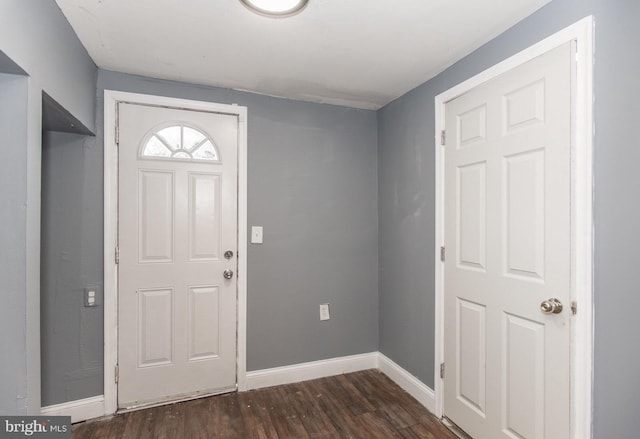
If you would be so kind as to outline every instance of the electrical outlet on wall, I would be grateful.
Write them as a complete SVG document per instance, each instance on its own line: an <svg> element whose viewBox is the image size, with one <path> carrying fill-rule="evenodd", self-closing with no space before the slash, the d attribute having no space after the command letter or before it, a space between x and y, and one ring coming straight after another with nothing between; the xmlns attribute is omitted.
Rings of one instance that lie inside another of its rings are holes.
<svg viewBox="0 0 640 439"><path fill-rule="evenodd" d="M325 304L320 304L320 320L322 321L331 319L330 318L329 304L327 303Z"/></svg>

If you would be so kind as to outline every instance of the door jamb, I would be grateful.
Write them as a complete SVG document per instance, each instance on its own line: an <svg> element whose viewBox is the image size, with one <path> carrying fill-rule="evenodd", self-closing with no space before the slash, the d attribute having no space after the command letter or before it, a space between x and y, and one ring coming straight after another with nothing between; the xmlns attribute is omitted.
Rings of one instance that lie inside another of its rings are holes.
<svg viewBox="0 0 640 439"><path fill-rule="evenodd" d="M246 339L247 317L247 108L243 106L223 104L109 90L105 90L104 95L104 322L104 398L105 416L117 412L117 384L115 380L117 360L117 287L118 269L114 255L117 238L117 164L116 127L118 122L116 113L117 103L122 102L160 106L235 115L238 119L238 232L237 306L237 342L236 375L238 390L246 390Z"/></svg>
<svg viewBox="0 0 640 439"><path fill-rule="evenodd" d="M577 41L575 99L572 104L575 111L573 124L571 195L572 236L572 286L571 297L578 305L571 336L571 438L592 438L593 340L593 263L594 257L593 210L593 50L594 18L588 16L439 95L435 99L436 188L435 269L435 357L434 375L435 415L443 417L444 380L440 376L440 365L444 360L444 265L440 258L440 246L444 245L444 148L441 144L440 132L445 128L445 103L490 80L528 61L570 41Z"/></svg>

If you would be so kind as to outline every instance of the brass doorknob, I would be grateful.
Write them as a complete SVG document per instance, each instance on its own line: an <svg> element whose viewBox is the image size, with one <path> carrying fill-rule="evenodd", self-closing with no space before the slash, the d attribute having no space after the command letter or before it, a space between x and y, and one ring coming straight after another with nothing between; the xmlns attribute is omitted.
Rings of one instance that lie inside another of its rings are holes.
<svg viewBox="0 0 640 439"><path fill-rule="evenodd" d="M543 301L540 306L541 311L546 314L557 314L561 313L563 309L563 305L558 299L554 298L550 298L550 299Z"/></svg>

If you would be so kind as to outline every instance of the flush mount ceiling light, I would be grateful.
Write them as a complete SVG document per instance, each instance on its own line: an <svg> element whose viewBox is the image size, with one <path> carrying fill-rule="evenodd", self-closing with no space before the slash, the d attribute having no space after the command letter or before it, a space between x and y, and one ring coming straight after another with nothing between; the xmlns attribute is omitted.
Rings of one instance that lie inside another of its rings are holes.
<svg viewBox="0 0 640 439"><path fill-rule="evenodd" d="M285 17L293 15L301 11L307 4L308 0L240 0L243 4L253 11L265 16L274 17Z"/></svg>

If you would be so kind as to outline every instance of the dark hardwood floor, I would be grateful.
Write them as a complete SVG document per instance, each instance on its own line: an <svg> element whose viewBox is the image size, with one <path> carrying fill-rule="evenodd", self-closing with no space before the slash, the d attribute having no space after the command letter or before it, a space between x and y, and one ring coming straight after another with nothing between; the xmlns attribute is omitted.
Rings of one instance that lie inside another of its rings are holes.
<svg viewBox="0 0 640 439"><path fill-rule="evenodd" d="M148 438L219 438L260 439L349 438L386 439L401 438L456 439L441 423L414 399L379 371L368 370L349 374L240 393L233 393L126 413L106 419L77 424L73 425L73 439Z"/></svg>

